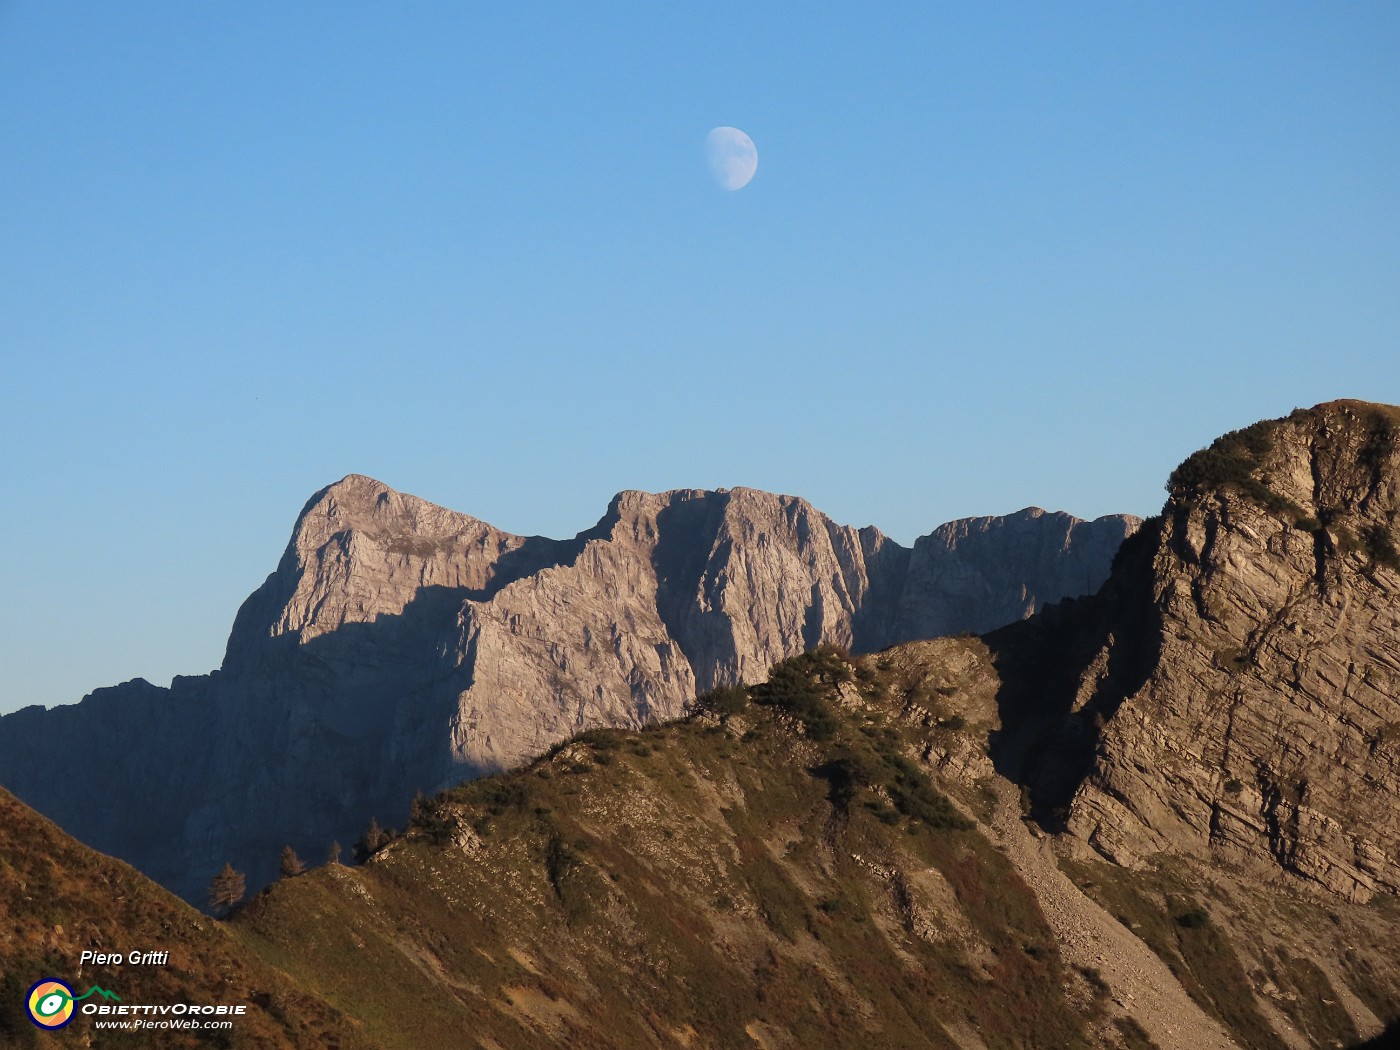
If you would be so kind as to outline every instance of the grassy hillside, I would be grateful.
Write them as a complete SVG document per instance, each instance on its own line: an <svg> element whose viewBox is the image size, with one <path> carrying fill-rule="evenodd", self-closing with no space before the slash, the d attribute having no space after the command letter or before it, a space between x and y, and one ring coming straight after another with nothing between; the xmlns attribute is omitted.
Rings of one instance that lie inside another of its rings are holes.
<svg viewBox="0 0 1400 1050"><path fill-rule="evenodd" d="M1142 1004L1084 960L1068 963L1032 892L991 831L996 793L987 744L1009 699L986 646L978 639L943 639L851 662L827 650L778 665L766 685L711 693L695 717L637 733L595 730L512 775L474 782L418 805L413 825L358 868L332 866L275 884L232 923L233 935L364 1025L365 1034L382 1047L477 1046L491 1050L543 1047L1150 1047ZM1301 898L1289 889L1172 857L1133 872L1082 857L1060 862L1086 908L1101 907L1164 962L1164 973L1244 1047L1345 1046L1398 1015L1400 975L1388 949L1400 932L1389 898L1368 906ZM1180 1018L1158 1017L1169 1032Z"/></svg>
<svg viewBox="0 0 1400 1050"><path fill-rule="evenodd" d="M54 1046L71 1039L71 1045L141 1047L224 1046L231 1047L364 1047L355 1025L239 946L216 921L200 914L126 865L84 847L0 788L0 1047ZM80 996L94 985L113 991L127 1004L248 1004L248 1014L235 1020L231 1030L212 1032L103 1032L80 1014L63 1033L42 1033L29 1019L24 1004L29 987L47 976L67 981ZM169 951L166 966L78 966L84 949L126 954L132 951Z"/></svg>
<svg viewBox="0 0 1400 1050"><path fill-rule="evenodd" d="M979 1038L987 1047L1088 1046L1092 991L1065 968L1031 893L1001 855L917 765L930 736L958 734L966 718L906 720L873 668L862 679L837 655L821 651L777 667L767 686L712 695L705 714L641 733L591 732L512 776L471 783L420 807L415 826L360 868L329 867L278 884L239 915L235 934L362 1022L383 1047L479 1045L486 1048L575 1047L955 1047Z"/></svg>
<svg viewBox="0 0 1400 1050"><path fill-rule="evenodd" d="M712 693L694 717L639 732L590 731L514 774L474 782L416 804L413 825L356 868L332 864L276 883L224 924L196 913L125 865L87 850L4 793L0 796L0 1046L49 1045L24 1015L24 991L45 975L116 990L126 1002L248 1002L252 1012L229 1033L100 1033L82 1018L73 1027L98 1046L479 1047L488 1050L566 1047L819 1048L1147 1048L1155 1045L1138 1021L1167 1032L1182 1019L1158 1014L1086 946L1087 926L1066 940L1064 913L1042 914L1047 869L1065 874L1084 907L1103 906L1106 924L1166 965L1160 974L1229 1030L1240 1047L1344 1047L1400 1016L1400 913L1389 896L1364 906L1307 897L1238 872L1167 856L1133 872L1081 855L1027 866L1004 828L1007 818L1025 845L1053 841L1016 818L1015 793L996 779L986 747L1024 696L1005 688L981 639L940 639L853 661L825 649L775 667L766 685ZM76 967L82 949L171 951L168 968Z"/></svg>

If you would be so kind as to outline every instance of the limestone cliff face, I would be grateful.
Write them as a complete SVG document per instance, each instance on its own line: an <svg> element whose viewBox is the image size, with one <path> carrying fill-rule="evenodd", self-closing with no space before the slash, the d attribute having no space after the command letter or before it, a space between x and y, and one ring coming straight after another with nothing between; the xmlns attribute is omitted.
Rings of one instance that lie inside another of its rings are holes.
<svg viewBox="0 0 1400 1050"><path fill-rule="evenodd" d="M680 715L697 694L718 685L763 679L770 665L826 641L865 651L928 634L978 629L1091 588L1105 575L1116 544L1138 524L1125 516L1087 523L1038 511L947 526L909 552L876 531L838 526L803 500L746 489L619 494L597 526L567 541L515 536L357 475L317 493L304 508L278 568L238 611L222 670L205 677L177 679L167 691L139 681L99 692L75 707L25 710L0 720L0 782L89 844L122 857L193 899L226 859L246 868L255 884L270 878L283 843L319 859L332 836L349 845L370 819L400 823L412 794L519 764L585 728L638 725Z"/></svg>
<svg viewBox="0 0 1400 1050"><path fill-rule="evenodd" d="M583 728L677 717L694 696L715 686L762 679L772 664L823 642L867 650L904 640L992 627L1031 614L1038 604L1092 591L1103 581L1115 550L1138 520L1119 515L1088 522L1031 508L1014 516L954 522L918 541L912 554L874 530L837 525L805 501L747 489L619 494L598 526L568 542L515 536L356 475L322 492L304 510L281 567L241 610L230 642L227 668L264 655L270 642L284 638L315 647L319 659L362 678L379 666L401 677L416 646L420 665L450 666L460 686L451 723L450 767L435 771L445 782L458 770L508 769Z"/></svg>
<svg viewBox="0 0 1400 1050"><path fill-rule="evenodd" d="M900 633L909 638L930 638L966 631L981 634L1034 614L1038 609L1063 598L1094 593L1106 581L1115 552L1140 523L1137 519L1116 515L1085 522L1066 514L1028 508L1010 516L968 518L943 525L914 543L906 588L907 599L900 603Z"/></svg>
<svg viewBox="0 0 1400 1050"><path fill-rule="evenodd" d="M1081 715L1096 713L1102 728L1089 775L1072 799L1067 827L1110 858L1132 864L1161 850L1210 852L1248 866L1282 869L1355 900L1400 889L1400 556L1399 409L1340 401L1229 435L1179 468L1163 518L1146 529L1116 584L1142 612L1136 639L1119 629L1080 679Z"/></svg>

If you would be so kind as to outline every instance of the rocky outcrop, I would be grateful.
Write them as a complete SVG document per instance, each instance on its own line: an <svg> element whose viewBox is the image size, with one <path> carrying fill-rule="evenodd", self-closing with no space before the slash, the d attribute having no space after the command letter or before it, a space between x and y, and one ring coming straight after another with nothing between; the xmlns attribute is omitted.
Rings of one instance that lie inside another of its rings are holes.
<svg viewBox="0 0 1400 1050"><path fill-rule="evenodd" d="M1400 555L1400 410L1354 402L1336 402L1226 436L1179 467L1163 517L1146 528L1114 573L1119 607L1116 631L1104 631L1102 649L1080 676L1071 721L1097 725L1092 765L1068 809L1067 828L1109 858L1132 866L1160 851L1209 853L1245 867L1284 871L1351 899L1400 892Z"/></svg>
<svg viewBox="0 0 1400 1050"><path fill-rule="evenodd" d="M0 720L0 782L90 845L127 859L193 900L226 859L248 870L254 885L271 877L282 844L319 858L332 838L353 842L370 818L399 823L413 794L519 764L571 735L595 726L635 726L680 715L699 691L765 676L770 665L825 641L864 651L926 635L980 629L1094 587L1136 519L1115 516L1088 523L1036 510L948 525L906 550L877 531L839 526L802 500L745 489L619 494L596 526L570 540L520 537L353 474L317 494L304 508L278 568L238 611L222 670L161 689L140 681L96 692L74 707L25 709Z"/></svg>

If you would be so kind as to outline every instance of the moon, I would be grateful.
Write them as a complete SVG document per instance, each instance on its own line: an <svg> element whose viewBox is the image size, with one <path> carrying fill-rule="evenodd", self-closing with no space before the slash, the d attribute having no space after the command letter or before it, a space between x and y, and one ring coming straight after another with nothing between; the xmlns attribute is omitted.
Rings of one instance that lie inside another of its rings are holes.
<svg viewBox="0 0 1400 1050"><path fill-rule="evenodd" d="M758 168L758 152L751 138L743 131L728 125L712 128L707 134L705 148L707 162L718 185L727 191L737 191L749 183Z"/></svg>

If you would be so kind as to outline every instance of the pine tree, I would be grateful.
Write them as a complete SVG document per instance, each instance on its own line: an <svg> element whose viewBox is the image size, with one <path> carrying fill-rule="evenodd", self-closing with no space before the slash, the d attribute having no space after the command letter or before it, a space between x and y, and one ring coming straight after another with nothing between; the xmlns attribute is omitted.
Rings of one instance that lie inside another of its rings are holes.
<svg viewBox="0 0 1400 1050"><path fill-rule="evenodd" d="M354 853L356 860L362 863L381 849L393 835L381 828L376 819L372 817L369 826L355 848Z"/></svg>
<svg viewBox="0 0 1400 1050"><path fill-rule="evenodd" d="M337 865L341 863L342 846L338 841L333 841L329 847L325 863L328 865Z"/></svg>
<svg viewBox="0 0 1400 1050"><path fill-rule="evenodd" d="M213 914L220 917L226 917L244 898L246 890L246 880L244 874L234 869L231 864L226 862L222 869L213 878L209 887L208 906Z"/></svg>
<svg viewBox="0 0 1400 1050"><path fill-rule="evenodd" d="M290 845L285 845L282 850L280 858L280 875L284 878L291 878L303 874L305 870L304 864Z"/></svg>
<svg viewBox="0 0 1400 1050"><path fill-rule="evenodd" d="M410 826L424 832L435 844L442 844L450 838L451 826L441 796L428 797L420 791L416 794L411 806Z"/></svg>

